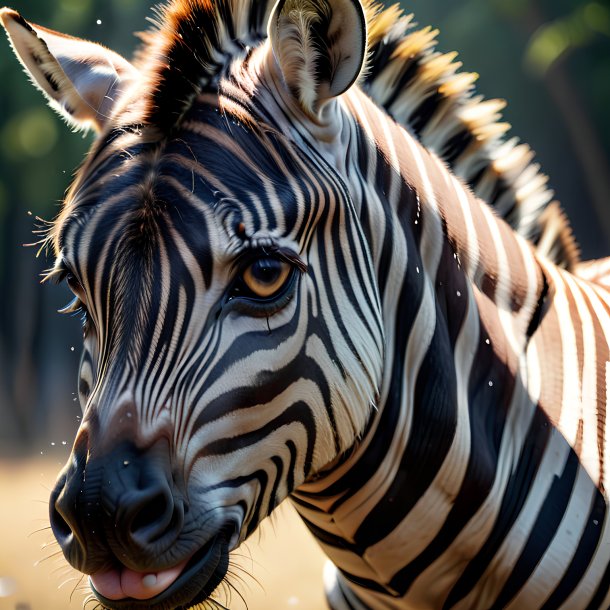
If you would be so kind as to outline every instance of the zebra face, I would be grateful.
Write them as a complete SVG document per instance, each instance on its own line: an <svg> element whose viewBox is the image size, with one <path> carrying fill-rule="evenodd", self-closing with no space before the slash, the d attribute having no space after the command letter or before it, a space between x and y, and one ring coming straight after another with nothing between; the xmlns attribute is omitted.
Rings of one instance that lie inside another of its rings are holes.
<svg viewBox="0 0 610 610"><path fill-rule="evenodd" d="M186 3L174 2L166 12L165 42L154 41L149 50L166 58L145 73L84 42L79 57L101 57L90 69L99 76L101 65L121 66L108 76L118 100L112 119L77 100L92 99L79 90L79 72L71 81L75 40L31 26L11 13L14 46L34 78L51 80L55 87L40 85L51 96L61 96L65 87L67 100L54 100L95 125L101 134L76 178L52 233L58 259L52 276L65 281L75 296L65 312L81 311L85 323L79 390L84 415L71 456L52 493L50 513L53 530L69 563L90 576L94 591L105 606L120 608L182 608L208 598L225 576L229 553L295 488L339 458L364 432L380 381L383 338L380 309L371 260L354 203L344 180L301 135L326 112L341 113L334 99L353 84L365 55L364 19L360 5L348 0L312 8L311 3L280 2L268 21L272 43L253 50L238 44L239 57L232 57L235 36L260 39L260 31L237 31L253 21L234 14L231 39L210 41L229 56L225 72L200 75L196 92L185 68L173 71L167 65L191 61L193 40L188 39L188 24L197 23L196 40L207 22L215 37L228 13L203 2L189 4L189 11L208 11L208 15L183 14ZM297 67L313 42L317 52L324 47L336 69L317 74ZM295 36L294 24L317 23L315 29ZM142 90L156 69L155 86L145 95ZM238 10L258 12L257 3L244 2ZM42 69L28 54L33 50L46 61ZM293 118L279 120L287 103ZM97 90L111 91L93 80Z"/></svg>
<svg viewBox="0 0 610 610"><path fill-rule="evenodd" d="M134 598L144 593L141 584L116 586L119 568L122 581L151 570L161 580L181 574L156 602L185 603L184 595L195 586L200 600L211 592L227 570L227 555L297 486L343 453L362 434L375 398L377 363L367 346L380 344L380 331L361 291L347 279L360 272L371 281L371 270L352 202L340 179L268 125L245 122L202 102L184 119L182 130L163 142L143 143L146 134L124 131L109 145L100 144L72 191L58 234L60 249L56 270L75 294L68 311L83 310L85 346L81 367L80 391L84 415L71 458L52 495L51 516L54 531L71 563L88 574L104 603L126 593ZM361 262L353 259L354 243L363 251Z"/></svg>

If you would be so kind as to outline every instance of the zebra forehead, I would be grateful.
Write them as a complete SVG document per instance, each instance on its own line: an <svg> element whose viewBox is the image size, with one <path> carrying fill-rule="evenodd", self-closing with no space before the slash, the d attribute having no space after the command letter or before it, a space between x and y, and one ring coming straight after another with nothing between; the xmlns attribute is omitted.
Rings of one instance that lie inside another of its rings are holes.
<svg viewBox="0 0 610 610"><path fill-rule="evenodd" d="M307 172L307 161L286 138L269 127L252 120L244 121L244 115L219 110L217 106L197 102L182 119L180 129L162 140L151 140L144 129L123 129L119 135L109 135L93 150L88 163L82 167L67 197L63 210L52 231L56 252L64 251L70 244L87 243L88 247L102 251L113 239L129 245L138 255L154 251L160 239L170 231L179 234L194 251L210 251L211 233L221 231L224 236L220 248L236 250L240 225L244 222L250 232L286 234L296 230L303 204L298 207L304 191L301 176ZM311 208L316 202L309 198L306 205Z"/></svg>

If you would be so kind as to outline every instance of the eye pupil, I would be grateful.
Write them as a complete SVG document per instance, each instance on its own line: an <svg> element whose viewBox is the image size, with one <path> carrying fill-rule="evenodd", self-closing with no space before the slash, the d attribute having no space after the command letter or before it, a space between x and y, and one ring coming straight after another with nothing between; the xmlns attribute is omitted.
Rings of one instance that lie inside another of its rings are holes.
<svg viewBox="0 0 610 610"><path fill-rule="evenodd" d="M263 284L270 284L277 280L282 271L282 265L280 261L272 259L263 259L255 262L251 268L252 277L257 281Z"/></svg>

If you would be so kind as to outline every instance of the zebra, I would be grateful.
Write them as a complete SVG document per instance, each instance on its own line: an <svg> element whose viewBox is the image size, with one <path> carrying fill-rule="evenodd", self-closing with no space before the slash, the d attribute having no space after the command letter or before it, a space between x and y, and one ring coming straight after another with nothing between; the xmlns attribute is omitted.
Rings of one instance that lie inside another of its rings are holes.
<svg viewBox="0 0 610 610"><path fill-rule="evenodd" d="M448 108L437 95L424 109L394 102L422 84L401 78L393 86L382 62L400 72L399 49L421 66L435 60L449 90L478 106L467 81L430 51L431 31L407 32L408 19L359 0L174 0L162 9L133 64L106 48L33 25L7 8L0 15L14 49L34 82L73 126L92 126L99 134L77 175L47 238L57 257L48 279L66 282L75 297L63 311L83 315L84 346L78 389L84 413L69 459L50 497L50 525L69 563L89 576L93 593L106 608L220 607L216 591L226 577L230 553L288 496L331 561L323 577L332 609L480 609L521 608L607 609L610 604L610 526L607 477L610 302L606 261L580 263L569 228L526 150L495 136L496 111L480 110L488 146L473 152L455 120L463 108ZM518 157L513 186L530 184L537 196L524 202L510 183L492 185L494 164L504 154L506 167ZM443 161L443 155L462 160L461 169L499 210L479 199ZM445 109L451 147L443 146L443 123L425 125ZM522 204L542 220L519 213Z"/></svg>

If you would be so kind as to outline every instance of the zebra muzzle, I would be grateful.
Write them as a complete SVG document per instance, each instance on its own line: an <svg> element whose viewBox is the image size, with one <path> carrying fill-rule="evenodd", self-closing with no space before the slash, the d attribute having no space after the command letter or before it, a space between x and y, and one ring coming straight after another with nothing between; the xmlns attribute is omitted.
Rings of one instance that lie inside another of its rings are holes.
<svg viewBox="0 0 610 610"><path fill-rule="evenodd" d="M159 441L144 450L127 441L120 442L102 456L91 457L87 439L75 445L71 460L61 476L51 497L50 514L52 529L66 557L73 567L90 576L90 582L94 593L106 608L127 609L152 608L159 610L193 605L209 597L224 577L228 568L228 550L231 528L209 522L205 532L201 532L190 519L207 521L205 512L189 507L183 486L175 480L170 452L166 441Z"/></svg>

